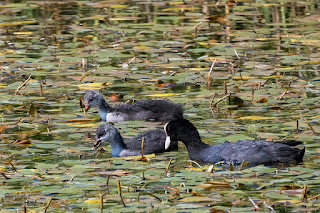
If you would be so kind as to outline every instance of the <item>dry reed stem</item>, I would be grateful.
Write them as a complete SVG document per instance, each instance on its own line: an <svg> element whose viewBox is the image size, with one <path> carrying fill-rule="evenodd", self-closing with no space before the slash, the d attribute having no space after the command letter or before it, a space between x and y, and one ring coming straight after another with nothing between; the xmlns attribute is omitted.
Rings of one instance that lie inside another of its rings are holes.
<svg viewBox="0 0 320 213"><path fill-rule="evenodd" d="M44 209L44 212L46 213L48 208L50 205L53 198L54 197L51 197L48 203Z"/></svg>
<svg viewBox="0 0 320 213"><path fill-rule="evenodd" d="M166 168L165 172L165 176L167 176L168 171L172 161L172 159L170 159Z"/></svg>
<svg viewBox="0 0 320 213"><path fill-rule="evenodd" d="M211 84L210 86L211 82L210 76L214 66L216 62L216 59L214 59L214 60L209 71L207 75L207 85L208 89L212 89L210 88Z"/></svg>
<svg viewBox="0 0 320 213"><path fill-rule="evenodd" d="M27 85L31 79L31 75L32 77L31 73L28 78L29 79L26 79L23 83L19 85L15 93L15 96L19 91L19 89L20 91L22 87L25 86L25 89Z"/></svg>

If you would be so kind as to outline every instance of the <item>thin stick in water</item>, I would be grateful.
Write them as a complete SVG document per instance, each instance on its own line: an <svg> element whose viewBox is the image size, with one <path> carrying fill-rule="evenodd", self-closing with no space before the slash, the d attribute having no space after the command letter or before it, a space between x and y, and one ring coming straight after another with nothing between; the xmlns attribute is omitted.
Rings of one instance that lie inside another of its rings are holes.
<svg viewBox="0 0 320 213"><path fill-rule="evenodd" d="M100 193L100 207L101 213L103 213L103 198L105 194L106 193Z"/></svg>
<svg viewBox="0 0 320 213"><path fill-rule="evenodd" d="M172 161L172 159L170 159L166 168L165 172L165 176L167 176L168 171Z"/></svg>
<svg viewBox="0 0 320 213"><path fill-rule="evenodd" d="M15 167L10 160L9 163L15 172L17 172L16 168Z"/></svg>
<svg viewBox="0 0 320 213"><path fill-rule="evenodd" d="M51 197L47 205L45 206L44 211L46 213L48 208L49 208L50 205L53 198L54 197Z"/></svg>
<svg viewBox="0 0 320 213"><path fill-rule="evenodd" d="M207 75L207 85L208 89L211 89L211 81L210 76L216 61L216 59L214 59L214 60L209 71Z"/></svg>
<svg viewBox="0 0 320 213"><path fill-rule="evenodd" d="M119 178L117 178L117 183L118 193L120 197L122 203L125 208L126 206L123 199L121 190L121 186Z"/></svg>
<svg viewBox="0 0 320 213"><path fill-rule="evenodd" d="M61 66L62 62L62 60L61 58L58 66L58 73L60 73Z"/></svg>
<svg viewBox="0 0 320 213"><path fill-rule="evenodd" d="M145 140L144 136L142 139L141 146L141 155L143 159L144 144Z"/></svg>

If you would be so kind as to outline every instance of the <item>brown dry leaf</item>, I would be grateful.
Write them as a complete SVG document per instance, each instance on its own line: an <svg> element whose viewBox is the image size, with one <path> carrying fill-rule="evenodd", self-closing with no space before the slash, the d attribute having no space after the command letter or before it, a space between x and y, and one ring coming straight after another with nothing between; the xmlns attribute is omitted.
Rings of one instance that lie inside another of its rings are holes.
<svg viewBox="0 0 320 213"><path fill-rule="evenodd" d="M32 141L30 140L26 140L18 139L15 141L11 143L14 144L31 144Z"/></svg>
<svg viewBox="0 0 320 213"><path fill-rule="evenodd" d="M218 14L214 15L212 15L208 17L207 18L210 23L218 23L222 25L228 24L229 22L229 21L225 16Z"/></svg>
<svg viewBox="0 0 320 213"><path fill-rule="evenodd" d="M212 210L211 208L209 212L212 213L223 213L227 211L220 209L216 208L212 208Z"/></svg>
<svg viewBox="0 0 320 213"><path fill-rule="evenodd" d="M150 161L150 159L144 156L139 157L141 158L136 159L136 161L141 161L146 162Z"/></svg>
<svg viewBox="0 0 320 213"><path fill-rule="evenodd" d="M271 135L270 134L266 140L267 141L272 141L272 137L274 136Z"/></svg>
<svg viewBox="0 0 320 213"><path fill-rule="evenodd" d="M124 95L122 94L113 94L109 97L109 101L110 100L114 102L118 102L117 101L123 100Z"/></svg>
<svg viewBox="0 0 320 213"><path fill-rule="evenodd" d="M268 102L268 99L266 98L261 98L253 102L256 103L264 103Z"/></svg>
<svg viewBox="0 0 320 213"><path fill-rule="evenodd" d="M232 163L230 163L229 166L229 171L234 171L234 168Z"/></svg>
<svg viewBox="0 0 320 213"><path fill-rule="evenodd" d="M225 4L229 6L230 10L231 9L238 3L234 0L228 0Z"/></svg>
<svg viewBox="0 0 320 213"><path fill-rule="evenodd" d="M8 124L3 124L5 125L0 126L0 135L2 133L7 125Z"/></svg>
<svg viewBox="0 0 320 213"><path fill-rule="evenodd" d="M192 196L196 196L205 197L205 195L199 194L195 191L193 189L191 193Z"/></svg>
<svg viewBox="0 0 320 213"><path fill-rule="evenodd" d="M82 37L78 37L77 40L82 41L85 43L87 44L85 45L89 45L90 44L90 40L87 39Z"/></svg>
<svg viewBox="0 0 320 213"><path fill-rule="evenodd" d="M196 187L209 188L230 188L230 184L226 182L218 182L212 181L208 181L206 182L201 184L196 186Z"/></svg>
<svg viewBox="0 0 320 213"><path fill-rule="evenodd" d="M83 104L84 106L83 98L81 95L79 99L79 104L82 111L83 111Z"/></svg>
<svg viewBox="0 0 320 213"><path fill-rule="evenodd" d="M172 198L175 197L179 197L180 195L180 186L176 188L174 188L166 186L165 188L171 191L169 196Z"/></svg>

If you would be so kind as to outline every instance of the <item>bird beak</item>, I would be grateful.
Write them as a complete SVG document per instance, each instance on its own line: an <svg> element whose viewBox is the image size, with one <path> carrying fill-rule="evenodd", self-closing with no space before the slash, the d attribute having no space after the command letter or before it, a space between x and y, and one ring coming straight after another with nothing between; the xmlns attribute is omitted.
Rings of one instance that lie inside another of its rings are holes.
<svg viewBox="0 0 320 213"><path fill-rule="evenodd" d="M90 108L90 105L87 103L85 103L85 109L84 113L85 115Z"/></svg>
<svg viewBox="0 0 320 213"><path fill-rule="evenodd" d="M102 143L102 140L98 140L96 141L95 142L95 143L93 147L96 151L101 145Z"/></svg>
<svg viewBox="0 0 320 213"><path fill-rule="evenodd" d="M171 143L171 140L169 136L166 136L165 146L165 150L167 150L169 147Z"/></svg>

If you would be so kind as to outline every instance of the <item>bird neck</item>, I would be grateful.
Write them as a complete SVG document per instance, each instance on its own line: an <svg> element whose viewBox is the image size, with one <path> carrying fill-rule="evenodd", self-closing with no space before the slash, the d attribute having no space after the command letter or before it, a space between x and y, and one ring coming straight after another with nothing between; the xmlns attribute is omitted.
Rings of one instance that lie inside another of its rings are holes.
<svg viewBox="0 0 320 213"><path fill-rule="evenodd" d="M178 140L182 141L185 144L189 154L190 159L196 159L199 153L203 151L202 150L206 149L209 145L205 143L203 143L198 132L197 131L195 132L189 132L192 134L182 134L180 138Z"/></svg>
<svg viewBox="0 0 320 213"><path fill-rule="evenodd" d="M123 139L119 132L117 132L114 138L109 142L111 147L112 152L112 156L116 157L121 155L120 154L123 150L127 150L127 146L124 144Z"/></svg>
<svg viewBox="0 0 320 213"><path fill-rule="evenodd" d="M108 104L106 100L102 97L101 96L100 101L98 107L99 115L100 113L101 120L106 120L107 115L111 107Z"/></svg>

